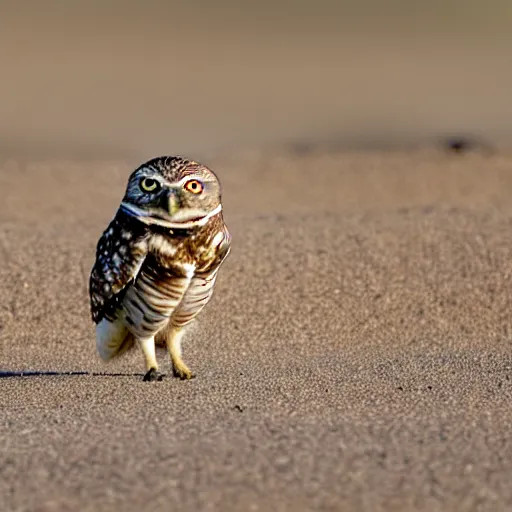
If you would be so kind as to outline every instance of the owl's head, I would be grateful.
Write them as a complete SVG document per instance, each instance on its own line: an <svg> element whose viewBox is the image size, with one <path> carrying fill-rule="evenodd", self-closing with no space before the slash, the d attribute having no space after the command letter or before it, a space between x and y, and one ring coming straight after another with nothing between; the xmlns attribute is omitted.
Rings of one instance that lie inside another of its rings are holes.
<svg viewBox="0 0 512 512"><path fill-rule="evenodd" d="M121 207L124 211L137 218L148 225L157 225L177 229L188 229L204 225L212 217L221 211L221 189L219 181L215 174L207 167L194 161L175 156L168 156L153 159L141 165L130 175Z"/></svg>

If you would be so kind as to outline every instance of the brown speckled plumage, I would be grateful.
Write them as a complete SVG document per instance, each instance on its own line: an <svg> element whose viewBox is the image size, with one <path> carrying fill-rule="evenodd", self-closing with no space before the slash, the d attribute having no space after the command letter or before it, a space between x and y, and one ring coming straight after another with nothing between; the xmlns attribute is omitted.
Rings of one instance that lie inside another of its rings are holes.
<svg viewBox="0 0 512 512"><path fill-rule="evenodd" d="M199 313L211 298L219 269L230 251L231 238L222 216L220 183L212 171L199 163L178 157L160 157L143 164L130 175L124 198L115 216L98 241L95 263L91 272L89 287L92 319L96 323L98 352L105 361L121 354L137 341L146 359L146 380L161 380L155 356L154 342L165 342L168 346L175 374L183 379L194 376L182 361L180 344L183 330Z"/></svg>
<svg viewBox="0 0 512 512"><path fill-rule="evenodd" d="M96 261L91 273L89 290L90 294L92 319L97 324L106 316L112 322L115 316L115 311L124 295L127 286L134 280L147 253L149 230L146 225L132 218L122 211L118 211L116 215L100 238L96 249Z"/></svg>

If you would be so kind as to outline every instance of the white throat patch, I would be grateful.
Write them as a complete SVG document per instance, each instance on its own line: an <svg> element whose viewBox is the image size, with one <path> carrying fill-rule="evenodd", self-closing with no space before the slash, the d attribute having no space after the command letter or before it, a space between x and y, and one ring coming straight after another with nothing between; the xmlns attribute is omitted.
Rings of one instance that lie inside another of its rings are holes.
<svg viewBox="0 0 512 512"><path fill-rule="evenodd" d="M164 220L151 217L150 214L135 206L122 201L121 206L124 212L149 225L157 225L171 229L186 229L203 226L207 223L209 219L221 212L222 208L221 204L206 215L197 220L186 222L177 222L175 223Z"/></svg>

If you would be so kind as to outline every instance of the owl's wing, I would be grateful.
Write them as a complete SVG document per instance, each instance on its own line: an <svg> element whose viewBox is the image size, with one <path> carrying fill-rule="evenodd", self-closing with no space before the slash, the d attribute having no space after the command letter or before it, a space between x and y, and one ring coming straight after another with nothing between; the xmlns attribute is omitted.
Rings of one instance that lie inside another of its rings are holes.
<svg viewBox="0 0 512 512"><path fill-rule="evenodd" d="M90 306L92 319L97 324L105 317L113 321L114 313L126 291L126 287L135 279L143 263L148 251L147 232L144 227L132 225L122 221L116 216L111 222L98 241L96 252L96 260L91 272L89 284Z"/></svg>

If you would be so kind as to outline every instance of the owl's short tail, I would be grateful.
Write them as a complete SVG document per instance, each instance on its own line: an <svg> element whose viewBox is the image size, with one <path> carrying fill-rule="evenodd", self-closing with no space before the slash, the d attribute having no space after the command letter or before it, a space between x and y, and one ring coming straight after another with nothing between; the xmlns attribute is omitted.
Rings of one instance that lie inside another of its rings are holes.
<svg viewBox="0 0 512 512"><path fill-rule="evenodd" d="M115 357L119 357L134 346L135 340L133 336L120 319L113 322L111 322L104 318L96 327L96 348L101 358L105 361L107 361Z"/></svg>

